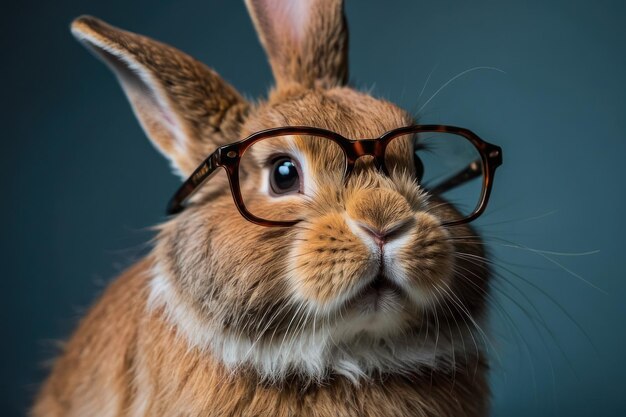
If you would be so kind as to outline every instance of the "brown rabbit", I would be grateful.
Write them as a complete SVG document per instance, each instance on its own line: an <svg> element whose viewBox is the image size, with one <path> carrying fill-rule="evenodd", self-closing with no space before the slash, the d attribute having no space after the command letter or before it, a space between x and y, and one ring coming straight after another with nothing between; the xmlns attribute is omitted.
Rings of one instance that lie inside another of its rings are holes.
<svg viewBox="0 0 626 417"><path fill-rule="evenodd" d="M483 321L489 280L478 235L464 222L446 226L443 217L461 215L420 187L411 141L388 149L384 160L395 163L382 170L374 157L359 158L346 181L334 174L336 143L315 144L298 134L285 134L286 150L264 149L282 158L269 175L266 167L242 161L238 180L243 195L268 194L248 201L267 217L289 214L290 201L307 196L297 223L288 227L268 227L241 215L233 201L225 171L198 187L186 209L160 226L152 252L112 283L69 340L38 396L31 414L38 417L61 416L480 416L488 413L489 396L480 325ZM413 117L397 106L348 87L348 34L341 0L246 0L277 83L266 101L251 104L212 70L178 50L145 37L118 29L91 17L80 17L72 23L72 33L114 71L147 135L183 178L207 174L206 157L215 149L262 130L283 126L312 126L349 138L376 138L387 131L413 125Z"/></svg>

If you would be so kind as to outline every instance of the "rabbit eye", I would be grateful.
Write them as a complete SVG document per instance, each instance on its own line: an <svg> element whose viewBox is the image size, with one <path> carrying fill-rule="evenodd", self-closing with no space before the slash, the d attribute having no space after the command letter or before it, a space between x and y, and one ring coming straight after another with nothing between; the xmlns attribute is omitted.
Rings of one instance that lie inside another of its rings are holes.
<svg viewBox="0 0 626 417"><path fill-rule="evenodd" d="M295 161L288 157L283 156L278 158L272 163L270 171L270 188L273 194L280 195L291 193L296 193L300 191L300 175Z"/></svg>

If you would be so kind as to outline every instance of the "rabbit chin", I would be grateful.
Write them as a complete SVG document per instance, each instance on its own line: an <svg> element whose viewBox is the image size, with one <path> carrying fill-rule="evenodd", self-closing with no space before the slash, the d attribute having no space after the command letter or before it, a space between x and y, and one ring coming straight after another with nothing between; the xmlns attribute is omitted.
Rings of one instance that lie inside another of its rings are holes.
<svg viewBox="0 0 626 417"><path fill-rule="evenodd" d="M424 333L410 330L410 318L403 307L403 298L397 294L382 292L375 301L371 299L371 293L356 297L338 319L315 328L265 340L256 340L218 328L198 315L179 298L168 277L156 269L152 278L149 306L155 312L162 311L166 320L170 321L192 348L200 349L227 367L235 377L239 369L254 369L261 379L268 382L276 383L295 375L310 383L322 383L331 375L341 375L356 383L381 374L400 374L428 372L434 369L451 370L455 365L454 358L467 354L463 346L470 346L475 338L469 328L437 334L433 331Z"/></svg>
<svg viewBox="0 0 626 417"><path fill-rule="evenodd" d="M340 314L336 312L336 338L343 340L358 336L361 333L377 337L388 337L405 330L410 325L411 319L418 315L415 309L414 303L410 302L402 289L389 280L382 277L377 277L368 285L359 291L349 299L344 301L340 308ZM315 310L323 310L323 306Z"/></svg>

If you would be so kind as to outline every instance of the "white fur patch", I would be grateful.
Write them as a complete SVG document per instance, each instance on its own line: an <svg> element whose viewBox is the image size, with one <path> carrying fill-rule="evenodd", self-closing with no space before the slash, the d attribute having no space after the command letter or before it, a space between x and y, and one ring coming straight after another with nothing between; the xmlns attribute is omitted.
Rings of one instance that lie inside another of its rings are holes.
<svg viewBox="0 0 626 417"><path fill-rule="evenodd" d="M469 330L451 340L446 331L434 338L435 331L431 328L430 335L393 335L377 334L375 338L363 331L374 326L377 330L398 328L392 317L361 315L346 316L341 324L330 327L321 325L313 331L297 332L262 342L251 340L247 337L228 333L214 327L184 304L168 277L157 267L151 282L151 291L148 305L150 309L164 308L166 317L193 348L207 350L234 372L241 366L251 366L266 380L277 381L291 374L296 373L313 381L321 381L331 372L343 375L355 383L376 373L405 373L436 368L453 368L455 355L464 356L463 348L473 338Z"/></svg>

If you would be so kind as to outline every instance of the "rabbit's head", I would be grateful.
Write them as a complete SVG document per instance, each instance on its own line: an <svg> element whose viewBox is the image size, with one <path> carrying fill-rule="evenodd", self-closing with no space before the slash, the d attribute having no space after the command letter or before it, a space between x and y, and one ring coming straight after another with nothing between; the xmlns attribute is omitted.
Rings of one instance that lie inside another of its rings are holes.
<svg viewBox="0 0 626 417"><path fill-rule="evenodd" d="M264 378L278 380L292 374L318 379L336 372L354 379L378 373L415 371L422 366L449 366L462 344L472 353L469 338L484 307L487 278L485 265L469 259L482 259L482 245L472 230L464 224L446 228L441 219L442 205L420 188L410 142L387 150L395 165L384 173L365 157L358 161L347 182L336 174L336 153L327 145L313 146L295 135L286 139L286 150L276 151L297 165L296 199L306 199L299 223L290 227L265 227L246 220L236 209L224 172L219 173L196 192L188 208L162 225L156 240L150 305L166 314L192 346L202 349L232 369L250 368ZM187 176L217 147L270 127L302 125L324 128L350 138L376 138L386 131L415 123L411 115L393 104L348 87L348 36L341 0L246 0L277 83L266 101L251 104L212 70L179 51L145 37L119 30L91 17L81 17L72 24L73 34L114 71L147 135L183 178ZM240 179L242 190L264 194L258 202L261 212L272 213L286 209L290 201L271 193L271 175L251 162Z"/></svg>

